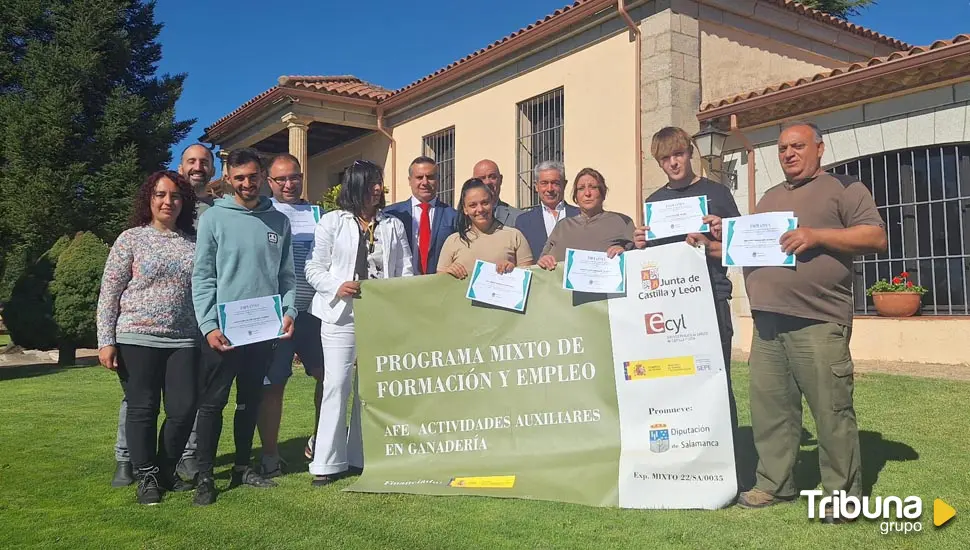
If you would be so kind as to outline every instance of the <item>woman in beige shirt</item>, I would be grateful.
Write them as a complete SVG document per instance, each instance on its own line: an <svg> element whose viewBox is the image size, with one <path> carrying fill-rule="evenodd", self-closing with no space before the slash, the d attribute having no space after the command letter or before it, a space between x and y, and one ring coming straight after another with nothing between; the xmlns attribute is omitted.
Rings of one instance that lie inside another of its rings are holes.
<svg viewBox="0 0 970 550"><path fill-rule="evenodd" d="M603 206L608 190L605 179L601 173L591 168L585 168L577 174L573 184L573 199L580 208L580 215L567 218L557 224L548 239L544 249L536 263L543 269L554 270L559 262L564 261L566 249L571 249L605 252L610 259L625 251L634 249L634 222L623 214L604 210Z"/></svg>
<svg viewBox="0 0 970 550"><path fill-rule="evenodd" d="M464 279L472 270L477 260L496 263L498 273L506 273L517 267L529 266L533 264L532 252L524 235L517 229L505 226L494 218L494 210L497 200L492 190L479 179L475 178L466 181L462 186L458 210L457 231L448 237L442 247L437 268L438 273L448 273L459 279Z"/></svg>

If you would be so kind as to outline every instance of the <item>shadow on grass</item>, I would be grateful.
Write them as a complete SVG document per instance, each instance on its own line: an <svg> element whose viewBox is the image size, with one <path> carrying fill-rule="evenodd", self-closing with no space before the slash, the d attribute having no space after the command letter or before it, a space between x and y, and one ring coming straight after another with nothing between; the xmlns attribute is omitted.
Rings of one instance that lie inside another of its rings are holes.
<svg viewBox="0 0 970 550"><path fill-rule="evenodd" d="M279 443L280 456L286 464L283 468L283 476L299 473L306 472L307 468L308 462L304 454L307 438L297 437ZM230 448L230 452L221 454L213 463L216 468L233 465L235 458L234 449ZM256 449L254 456L253 465L259 467L259 462L260 450ZM218 478L229 478L229 471L227 470L215 476ZM231 416L227 416L227 420L231 429Z"/></svg>
<svg viewBox="0 0 970 550"><path fill-rule="evenodd" d="M862 489L864 495L870 495L879 475L889 461L910 461L919 459L917 451L905 443L883 439L882 433L863 430L859 432L862 467ZM754 486L758 458L754 446L751 426L740 426L737 438L737 463L742 489L747 489ZM817 488L821 482L818 447L808 450L800 450L794 470L795 482L798 491ZM803 427L801 441L801 446L818 445L816 437Z"/></svg>
<svg viewBox="0 0 970 550"><path fill-rule="evenodd" d="M51 363L40 363L11 366L0 366L0 381L31 378L41 376L58 373L68 369L88 367L99 364L96 356L92 358L79 358L73 366L64 366Z"/></svg>

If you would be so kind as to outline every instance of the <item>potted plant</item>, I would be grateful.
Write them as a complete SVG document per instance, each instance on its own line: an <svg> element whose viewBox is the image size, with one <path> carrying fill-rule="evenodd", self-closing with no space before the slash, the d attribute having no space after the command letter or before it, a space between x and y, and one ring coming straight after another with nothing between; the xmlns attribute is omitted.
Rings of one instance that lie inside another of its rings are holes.
<svg viewBox="0 0 970 550"><path fill-rule="evenodd" d="M872 297L876 309L879 315L889 317L908 317L914 315L920 308L922 295L926 293L927 289L910 281L908 272L904 271L890 281L880 280L866 290L866 294Z"/></svg>

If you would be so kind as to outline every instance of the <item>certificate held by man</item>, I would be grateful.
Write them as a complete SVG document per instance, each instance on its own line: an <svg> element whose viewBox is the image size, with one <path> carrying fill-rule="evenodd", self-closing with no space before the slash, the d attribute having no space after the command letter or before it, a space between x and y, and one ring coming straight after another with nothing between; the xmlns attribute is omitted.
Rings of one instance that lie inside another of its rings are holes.
<svg viewBox="0 0 970 550"><path fill-rule="evenodd" d="M283 334L283 312L280 294L217 304L219 327L232 346L242 346L254 343L276 339Z"/></svg>
<svg viewBox="0 0 970 550"><path fill-rule="evenodd" d="M277 210L287 216L290 222L293 240L298 241L312 241L314 237L314 233L315 227L321 216L322 212L320 206L307 204L290 204L278 202L274 206Z"/></svg>
<svg viewBox="0 0 970 550"><path fill-rule="evenodd" d="M524 311L532 276L532 271L517 268L507 273L498 273L496 264L477 259L466 294L468 299L520 312Z"/></svg>
<svg viewBox="0 0 970 550"><path fill-rule="evenodd" d="M798 219L790 212L770 212L723 219L723 240L722 265L728 267L732 266L753 267L776 266L795 266L795 255L787 253L783 250L780 241L782 235L787 232L796 229Z"/></svg>
<svg viewBox="0 0 970 550"><path fill-rule="evenodd" d="M703 222L703 218L709 214L707 196L704 195L644 203L644 216L645 224L649 229L646 234L646 239L651 240L683 235L690 233L705 233L709 231L709 225Z"/></svg>
<svg viewBox="0 0 970 550"><path fill-rule="evenodd" d="M565 265L563 279L563 288L567 290L594 293L625 293L625 266L623 254L618 254L612 258L608 257L607 253L572 249L567 248L565 255Z"/></svg>

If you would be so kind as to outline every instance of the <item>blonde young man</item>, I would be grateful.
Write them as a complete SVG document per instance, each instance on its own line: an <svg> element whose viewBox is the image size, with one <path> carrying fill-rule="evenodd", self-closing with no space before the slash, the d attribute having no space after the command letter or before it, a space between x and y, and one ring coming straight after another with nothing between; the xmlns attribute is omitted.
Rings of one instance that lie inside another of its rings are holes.
<svg viewBox="0 0 970 550"><path fill-rule="evenodd" d="M690 135L683 129L675 127L664 127L653 136L651 150L653 156L668 178L668 183L650 195L645 202L652 202L689 197L707 196L710 216L704 220L709 223L740 215L735 201L728 187L695 174L690 163L694 152ZM705 248L727 378L732 429L736 434L738 426L736 403L731 383L730 368L733 328L730 304L733 288L731 281L727 277L727 268L721 266L721 248L720 235L695 233L685 236L651 240L648 245L654 246L684 241L692 245L702 244ZM642 227L635 231L634 238L637 248L645 248L648 244L645 236L650 227Z"/></svg>

